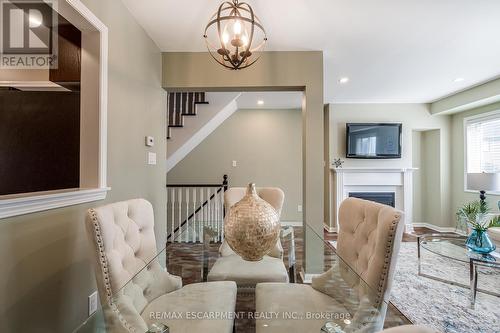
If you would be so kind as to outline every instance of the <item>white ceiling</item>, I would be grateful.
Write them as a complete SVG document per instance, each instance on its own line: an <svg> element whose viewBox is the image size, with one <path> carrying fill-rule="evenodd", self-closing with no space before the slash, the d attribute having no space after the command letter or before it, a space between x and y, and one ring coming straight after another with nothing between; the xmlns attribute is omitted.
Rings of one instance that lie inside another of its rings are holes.
<svg viewBox="0 0 500 333"><path fill-rule="evenodd" d="M325 101L341 103L356 102L428 102L500 76L500 0L380 0L376 1L356 0L248 0L265 26L269 40L267 50L323 50L325 61ZM160 0L122 0L162 51L206 51L202 36L205 25L222 0L192 0L188 1ZM338 79L345 76L351 78L349 83L340 86ZM453 82L458 77L464 78L463 82Z"/></svg>
<svg viewBox="0 0 500 333"><path fill-rule="evenodd" d="M238 96L237 103L239 109L296 109L301 108L302 104L302 92L243 92L239 98ZM258 102L260 101L264 103L260 105Z"/></svg>

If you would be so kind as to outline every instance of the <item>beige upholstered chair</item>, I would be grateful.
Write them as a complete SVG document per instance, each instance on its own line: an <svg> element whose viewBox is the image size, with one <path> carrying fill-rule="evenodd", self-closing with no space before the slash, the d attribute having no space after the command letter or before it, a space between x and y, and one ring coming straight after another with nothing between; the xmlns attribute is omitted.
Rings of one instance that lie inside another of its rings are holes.
<svg viewBox="0 0 500 333"><path fill-rule="evenodd" d="M182 319L165 319L169 313L181 313L210 311L233 312L235 308L236 286L234 282L222 282L191 284L184 287L180 278L169 274L160 264L157 259L153 260L157 254L154 230L154 220L153 209L150 203L142 198L116 203L89 210L86 222L88 234L91 241L91 249L94 257L96 280L105 317L107 332L135 332L144 333L152 323L161 322L168 326L171 332L224 332L228 333L232 332L233 321L229 319L213 320L188 320L185 315ZM160 313L160 319L153 317Z"/></svg>
<svg viewBox="0 0 500 333"><path fill-rule="evenodd" d="M352 319L346 332L376 332L382 330L386 309L386 302L389 296L404 226L402 219L402 213L391 207L372 202L354 198L349 198L342 203L339 210L339 222L340 228L337 245L337 253L344 261L339 261L329 270L312 280L312 286L300 284L261 283L256 286L256 313L349 313ZM316 320L288 320L284 314L276 319L257 321L257 332L319 332L324 322Z"/></svg>
<svg viewBox="0 0 500 333"><path fill-rule="evenodd" d="M220 256L210 271L207 277L207 281L235 281L239 288L254 288L257 283L262 282L288 282L288 275L287 270L283 262L283 249L279 237L274 249L260 261L252 262L244 260L231 249L225 240L223 242L219 250ZM282 190L278 188L257 188L257 192L259 196L273 206L280 216L284 200L284 194ZM241 200L246 193L246 188L230 188L225 192L224 201L226 210Z"/></svg>

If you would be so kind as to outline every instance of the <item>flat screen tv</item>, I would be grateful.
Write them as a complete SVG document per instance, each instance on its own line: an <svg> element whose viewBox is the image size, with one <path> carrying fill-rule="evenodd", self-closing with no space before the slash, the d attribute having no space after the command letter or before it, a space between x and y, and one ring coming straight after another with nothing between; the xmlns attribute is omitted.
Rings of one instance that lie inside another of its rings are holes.
<svg viewBox="0 0 500 333"><path fill-rule="evenodd" d="M376 159L382 159L401 158L401 142L402 124L398 123L346 123L346 158L353 158Z"/></svg>

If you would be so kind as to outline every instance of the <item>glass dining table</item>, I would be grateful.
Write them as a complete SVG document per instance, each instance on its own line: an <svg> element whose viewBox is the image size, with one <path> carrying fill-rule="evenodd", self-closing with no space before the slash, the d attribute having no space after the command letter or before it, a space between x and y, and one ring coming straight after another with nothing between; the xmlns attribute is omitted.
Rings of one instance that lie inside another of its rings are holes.
<svg viewBox="0 0 500 333"><path fill-rule="evenodd" d="M388 300L380 299L376 289L366 283L336 252L332 244L324 240L324 236L307 225L303 227L283 227L281 234L284 253L284 261L290 275L290 284L311 285L311 278L327 272L328 285L335 287L322 300L327 300L321 311L308 305L301 308L301 313L291 313L289 320L307 320L308 331L321 333L376 332L383 328L411 324L411 321ZM181 277L184 285L205 282L207 274L219 256L220 233L209 228L203 228L203 243L183 242L181 238L175 239L158 252L157 256L144 263L144 268L129 281L122 286L122 290L152 265L160 265L170 273ZM234 333L257 332L277 332L269 320L259 320L257 314L255 294L238 292L234 315ZM73 332L111 332L107 324L114 319L109 316L117 312L116 306L124 295L119 290L109 303L104 305L77 328ZM169 331L168 320L160 322L147 322L148 332L175 333ZM297 299L292 301L300 304L303 300ZM271 303L279 300L270 300Z"/></svg>

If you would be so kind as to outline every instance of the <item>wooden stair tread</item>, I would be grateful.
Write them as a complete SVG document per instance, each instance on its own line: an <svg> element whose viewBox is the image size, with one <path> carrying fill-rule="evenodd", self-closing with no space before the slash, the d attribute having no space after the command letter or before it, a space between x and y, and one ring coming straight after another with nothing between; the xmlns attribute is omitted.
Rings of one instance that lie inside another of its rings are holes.
<svg viewBox="0 0 500 333"><path fill-rule="evenodd" d="M206 95L205 92L168 92L167 111L167 119L168 123L167 140L172 138L171 128L180 128L184 127L184 116L196 116L197 105L205 105L210 103L205 99Z"/></svg>

